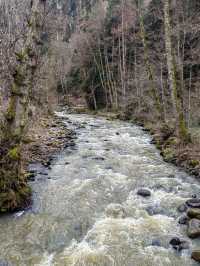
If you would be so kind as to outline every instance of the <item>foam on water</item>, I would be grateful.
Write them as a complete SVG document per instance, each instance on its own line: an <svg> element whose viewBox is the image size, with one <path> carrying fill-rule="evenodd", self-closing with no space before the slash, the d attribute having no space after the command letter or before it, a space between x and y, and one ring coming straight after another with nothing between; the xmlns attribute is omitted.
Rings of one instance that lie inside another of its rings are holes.
<svg viewBox="0 0 200 266"><path fill-rule="evenodd" d="M160 156L154 145L150 145L150 137L138 127L125 122L115 121L108 121L104 118L96 118L88 115L68 114L63 113L56 113L65 120L67 116L66 124L77 132L76 148L69 148L58 156L53 163L48 178L32 183L34 203L30 211L0 218L0 258L18 266L43 266L47 265L56 266L181 266L193 266L197 265L190 257L191 248L200 245L199 240L191 242L186 236L186 227L178 225L177 220L180 215L177 210L178 206L183 203L194 194L200 195L200 185L196 180L177 168L164 162ZM170 247L169 240L175 236L185 239L189 242L190 249L178 253ZM150 190L152 196L145 198L137 195L138 188L146 188ZM68 123L69 119L73 122Z"/></svg>

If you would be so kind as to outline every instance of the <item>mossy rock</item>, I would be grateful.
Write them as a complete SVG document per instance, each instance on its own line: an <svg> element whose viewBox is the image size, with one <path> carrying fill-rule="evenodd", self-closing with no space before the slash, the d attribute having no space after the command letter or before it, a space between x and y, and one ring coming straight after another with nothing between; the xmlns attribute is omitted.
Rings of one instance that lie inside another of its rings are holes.
<svg viewBox="0 0 200 266"><path fill-rule="evenodd" d="M162 154L165 160L169 162L172 162L170 161L174 160L174 153L173 149L169 148L165 148L164 150L163 148Z"/></svg>
<svg viewBox="0 0 200 266"><path fill-rule="evenodd" d="M21 147L17 146L13 148L8 152L8 156L13 160L19 160L20 158L21 153L20 148Z"/></svg>
<svg viewBox="0 0 200 266"><path fill-rule="evenodd" d="M200 164L200 162L197 160L194 159L189 161L189 165L194 168Z"/></svg>

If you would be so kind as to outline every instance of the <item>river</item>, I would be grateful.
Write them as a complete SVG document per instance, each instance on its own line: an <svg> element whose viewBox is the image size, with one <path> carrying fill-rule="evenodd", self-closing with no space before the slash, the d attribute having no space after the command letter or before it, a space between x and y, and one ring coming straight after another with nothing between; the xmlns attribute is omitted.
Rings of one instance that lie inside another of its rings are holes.
<svg viewBox="0 0 200 266"><path fill-rule="evenodd" d="M48 265L57 266L194 266L199 264L190 259L191 250L200 244L199 240L191 241L186 234L187 226L178 224L179 213L176 209L194 194L200 195L200 184L195 179L176 167L163 161L156 147L150 143L151 137L139 127L127 122L117 121L109 121L105 118L81 114L65 114L60 112L56 114L63 117L67 126L77 131L76 145L68 148L55 157L48 175L38 174L35 181L31 183L33 190L33 206L27 211L4 216L0 218L0 265L29 266L42 266ZM185 249L179 252L173 249L168 242L175 236L187 241L190 249ZM142 197L136 193L142 188L147 188L152 194L148 197Z"/></svg>

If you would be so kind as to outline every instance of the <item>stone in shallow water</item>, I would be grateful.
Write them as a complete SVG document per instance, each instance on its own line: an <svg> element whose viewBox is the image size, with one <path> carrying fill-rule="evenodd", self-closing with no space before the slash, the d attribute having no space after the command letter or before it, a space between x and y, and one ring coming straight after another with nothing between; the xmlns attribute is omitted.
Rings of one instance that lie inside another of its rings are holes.
<svg viewBox="0 0 200 266"><path fill-rule="evenodd" d="M151 194L150 190L146 189L142 189L144 188L140 189L137 191L137 195L139 195L143 197L147 197L151 196Z"/></svg>
<svg viewBox="0 0 200 266"><path fill-rule="evenodd" d="M188 215L183 214L185 215L180 216L178 220L178 223L184 225L188 224L189 220L190 219L186 216Z"/></svg>
<svg viewBox="0 0 200 266"><path fill-rule="evenodd" d="M175 237L171 239L169 243L175 250L180 251L184 249L189 249L189 243L187 241L183 240L179 239L181 238Z"/></svg>
<svg viewBox="0 0 200 266"><path fill-rule="evenodd" d="M94 157L93 160L104 161L106 159L104 157L96 156L98 157Z"/></svg>
<svg viewBox="0 0 200 266"><path fill-rule="evenodd" d="M194 198L187 200L186 203L189 207L196 208L200 208L200 199L196 198Z"/></svg>
<svg viewBox="0 0 200 266"><path fill-rule="evenodd" d="M200 262L200 250L194 250L193 252L192 250L191 258L198 262Z"/></svg>
<svg viewBox="0 0 200 266"><path fill-rule="evenodd" d="M195 218L199 220L200 220L200 209L196 208L191 208L193 209L189 209L187 212L187 216L191 218Z"/></svg>
<svg viewBox="0 0 200 266"><path fill-rule="evenodd" d="M196 238L200 236L200 220L196 219L191 219L189 222L188 226L188 230L187 233L190 238Z"/></svg>

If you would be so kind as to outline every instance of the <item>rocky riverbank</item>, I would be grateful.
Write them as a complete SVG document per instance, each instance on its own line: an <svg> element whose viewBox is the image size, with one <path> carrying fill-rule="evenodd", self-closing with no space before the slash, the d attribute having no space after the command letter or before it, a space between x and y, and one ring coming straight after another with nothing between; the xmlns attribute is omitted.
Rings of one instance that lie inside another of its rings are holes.
<svg viewBox="0 0 200 266"><path fill-rule="evenodd" d="M36 164L40 164L46 168L50 168L51 162L53 161L53 157L59 152L64 149L70 146L75 146L74 140L76 137L74 131L70 129L66 126L65 122L67 118L63 119L54 115L50 116L41 118L39 122L34 123L24 140L24 149L23 154L24 160L24 165L27 172L27 179L33 181L36 174L35 170L30 170L30 165Z"/></svg>

